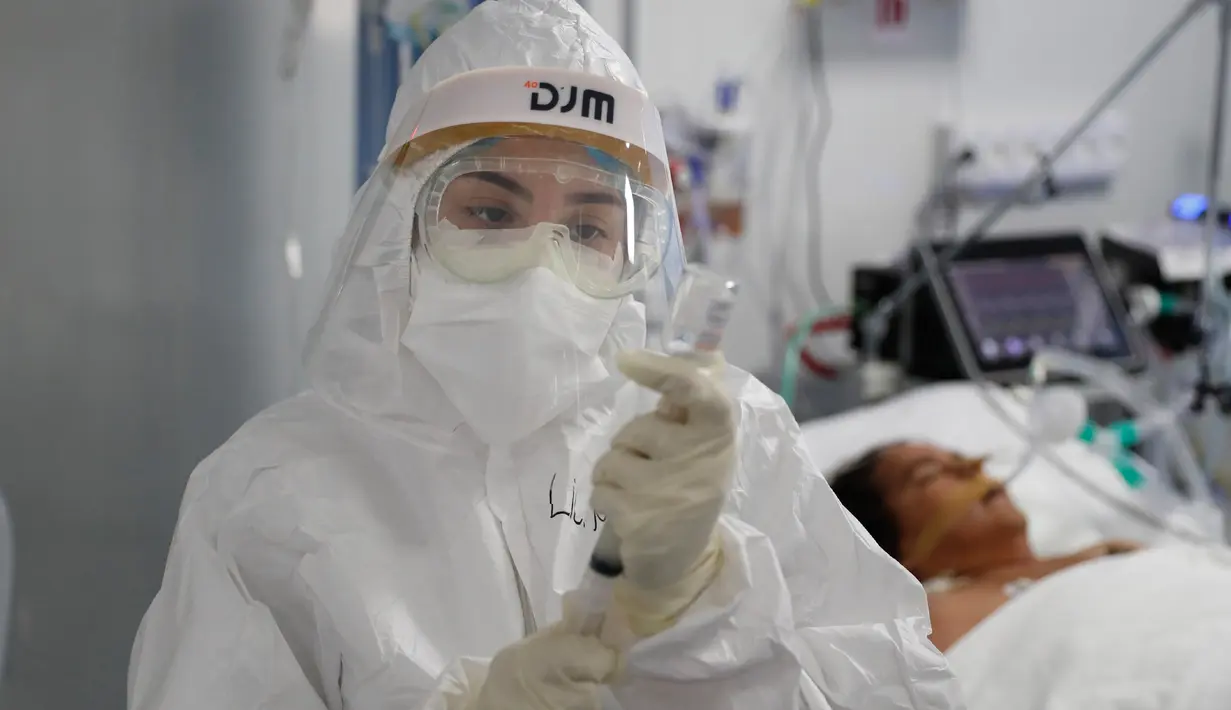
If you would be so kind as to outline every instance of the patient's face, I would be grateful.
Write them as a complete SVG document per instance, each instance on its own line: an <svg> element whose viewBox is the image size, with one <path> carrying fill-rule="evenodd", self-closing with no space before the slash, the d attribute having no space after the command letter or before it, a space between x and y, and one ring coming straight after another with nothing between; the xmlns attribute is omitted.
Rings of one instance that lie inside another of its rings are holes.
<svg viewBox="0 0 1231 710"><path fill-rule="evenodd" d="M876 475L887 504L897 520L901 537L900 543L906 565L922 578L944 573L976 568L984 564L999 561L1007 546L1024 540L1026 521L1001 485L985 476L981 462L927 444L902 444L887 450L881 456ZM922 540L935 533L937 528L944 530L939 540L921 559L911 559Z"/></svg>

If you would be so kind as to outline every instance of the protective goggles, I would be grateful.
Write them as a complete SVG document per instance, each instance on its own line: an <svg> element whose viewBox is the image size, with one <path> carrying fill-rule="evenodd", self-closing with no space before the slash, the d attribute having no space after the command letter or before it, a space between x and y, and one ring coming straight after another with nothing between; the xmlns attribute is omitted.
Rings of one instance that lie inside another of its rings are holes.
<svg viewBox="0 0 1231 710"><path fill-rule="evenodd" d="M532 267L548 268L595 298L619 298L640 288L661 264L672 232L671 217L675 213L666 194L640 180L616 160L586 146L539 138L513 138L483 145L476 151L465 151L432 173L422 190L416 210L423 245L430 258L458 278L473 283L503 282ZM553 157L534 157L539 148Z"/></svg>

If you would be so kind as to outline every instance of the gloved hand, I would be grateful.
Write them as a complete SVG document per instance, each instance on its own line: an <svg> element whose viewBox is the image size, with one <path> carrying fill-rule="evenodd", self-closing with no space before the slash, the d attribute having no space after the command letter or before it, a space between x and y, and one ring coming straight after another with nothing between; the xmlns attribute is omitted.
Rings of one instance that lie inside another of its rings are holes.
<svg viewBox="0 0 1231 710"><path fill-rule="evenodd" d="M635 634L645 637L669 628L717 576L721 566L721 549L714 532L732 480L736 461L736 431L732 405L719 380L724 363L719 355L705 362L668 356L650 350L621 353L616 364L630 380L663 394L657 411L632 419L613 439L611 450L598 461L594 470L592 508L605 514L622 541L620 551L625 570L615 589L616 600Z"/></svg>
<svg viewBox="0 0 1231 710"><path fill-rule="evenodd" d="M492 660L475 701L467 710L599 710L598 687L611 681L620 673L621 659L619 652L606 646L596 638L579 634L565 622L548 628L501 650Z"/></svg>

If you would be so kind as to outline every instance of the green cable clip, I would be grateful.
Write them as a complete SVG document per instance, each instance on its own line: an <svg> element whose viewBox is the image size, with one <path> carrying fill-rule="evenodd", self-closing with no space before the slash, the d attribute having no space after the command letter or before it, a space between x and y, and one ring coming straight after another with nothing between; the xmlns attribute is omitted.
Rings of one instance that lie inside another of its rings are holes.
<svg viewBox="0 0 1231 710"><path fill-rule="evenodd" d="M1146 483L1146 479L1134 465L1129 457L1123 454L1112 460L1113 465L1124 481L1130 488L1137 489L1141 488Z"/></svg>
<svg viewBox="0 0 1231 710"><path fill-rule="evenodd" d="M1179 309L1179 297L1174 294L1159 292L1159 315L1175 315Z"/></svg>
<svg viewBox="0 0 1231 710"><path fill-rule="evenodd" d="M1110 424L1106 429L1116 435L1122 449L1127 449L1140 443L1140 438L1139 431L1134 422L1130 421L1121 421Z"/></svg>
<svg viewBox="0 0 1231 710"><path fill-rule="evenodd" d="M1077 439L1085 443L1092 445L1099 441L1103 433L1112 434L1117 448L1110 462L1129 488L1138 489L1145 485L1147 479L1134 465L1128 450L1140 442L1140 433L1133 421L1121 421L1115 422L1104 428L1099 426L1092 420L1088 420L1077 434Z"/></svg>
<svg viewBox="0 0 1231 710"><path fill-rule="evenodd" d="M835 307L821 308L813 312L798 322L794 332L787 345L784 357L779 395L780 394L789 408L793 408L797 392L802 353L812 335L812 329L817 323L843 314L843 309Z"/></svg>

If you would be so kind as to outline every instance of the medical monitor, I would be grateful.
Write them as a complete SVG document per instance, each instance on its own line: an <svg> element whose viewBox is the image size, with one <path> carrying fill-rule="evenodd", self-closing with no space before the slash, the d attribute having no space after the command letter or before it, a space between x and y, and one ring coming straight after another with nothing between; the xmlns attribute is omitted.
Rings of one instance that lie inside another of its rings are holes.
<svg viewBox="0 0 1231 710"><path fill-rule="evenodd" d="M1115 291L1110 286L1104 265L1079 233L991 237L968 246L945 268L941 285L951 296L961 323L946 323L950 338L964 338L985 375L1024 373L1036 351L1048 346L1066 349L1136 371L1144 362L1138 338ZM946 244L936 244L931 247L937 254L945 252Z"/></svg>

